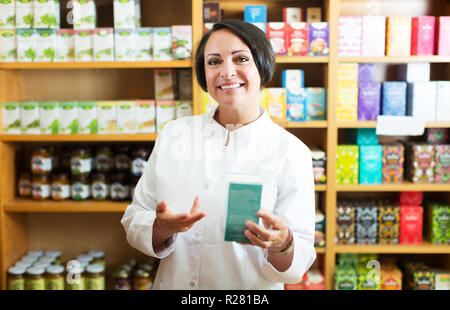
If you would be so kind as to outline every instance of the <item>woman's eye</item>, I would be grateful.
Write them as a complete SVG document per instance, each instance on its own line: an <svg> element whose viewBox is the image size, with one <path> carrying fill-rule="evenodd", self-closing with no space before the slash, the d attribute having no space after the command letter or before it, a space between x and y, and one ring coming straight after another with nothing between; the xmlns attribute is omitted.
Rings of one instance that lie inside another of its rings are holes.
<svg viewBox="0 0 450 310"><path fill-rule="evenodd" d="M213 66L218 64L218 61L216 60L209 60L208 62L208 66L209 65Z"/></svg>
<svg viewBox="0 0 450 310"><path fill-rule="evenodd" d="M240 63L244 62L247 62L249 59L246 57L239 57L235 60L238 62L242 62Z"/></svg>

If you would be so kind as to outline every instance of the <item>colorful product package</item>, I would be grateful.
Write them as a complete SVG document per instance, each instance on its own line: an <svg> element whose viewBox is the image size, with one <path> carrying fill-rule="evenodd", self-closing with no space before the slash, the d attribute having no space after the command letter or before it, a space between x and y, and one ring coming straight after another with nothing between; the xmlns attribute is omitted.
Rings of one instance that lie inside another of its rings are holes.
<svg viewBox="0 0 450 310"><path fill-rule="evenodd" d="M286 55L287 51L286 34L286 24L283 22L268 22L267 25L267 35L272 45L273 50L275 55L278 56L282 56Z"/></svg>
<svg viewBox="0 0 450 310"><path fill-rule="evenodd" d="M179 100L175 101L175 118L177 119L188 116L192 116L193 114L193 105L192 101L188 100Z"/></svg>
<svg viewBox="0 0 450 310"><path fill-rule="evenodd" d="M447 128L427 128L426 131L426 142L430 144L445 144L447 141L449 137Z"/></svg>
<svg viewBox="0 0 450 310"><path fill-rule="evenodd" d="M395 82L383 82L382 87L382 110L381 108L382 115L405 116L406 112L406 103L407 83L405 82L397 81Z"/></svg>
<svg viewBox="0 0 450 310"><path fill-rule="evenodd" d="M215 23L221 20L221 16L220 3L218 2L204 2L203 5L203 23Z"/></svg>
<svg viewBox="0 0 450 310"><path fill-rule="evenodd" d="M422 243L423 217L423 208L420 206L404 206L400 205L400 236L399 238L400 244L418 244Z"/></svg>
<svg viewBox="0 0 450 310"><path fill-rule="evenodd" d="M101 134L111 134L116 133L117 129L117 123L116 102L114 101L97 101L98 115L98 132Z"/></svg>
<svg viewBox="0 0 450 310"><path fill-rule="evenodd" d="M417 270L413 272L412 277L413 278L412 285L412 289L417 290L434 290L435 288L435 274L433 271L429 270Z"/></svg>
<svg viewBox="0 0 450 310"><path fill-rule="evenodd" d="M302 8L298 7L286 7L288 8L283 8L283 22L287 23L285 24L290 24L304 21L304 16Z"/></svg>
<svg viewBox="0 0 450 310"><path fill-rule="evenodd" d="M339 33L338 48L339 56L357 57L361 56L362 30L362 20L361 16L339 16Z"/></svg>
<svg viewBox="0 0 450 310"><path fill-rule="evenodd" d="M136 114L135 101L116 101L117 129L117 133L136 133Z"/></svg>
<svg viewBox="0 0 450 310"><path fill-rule="evenodd" d="M404 159L404 146L401 144L387 144L383 146L383 156L382 163L383 161L382 176L382 183L393 183L398 184L403 182L404 168L403 169Z"/></svg>
<svg viewBox="0 0 450 310"><path fill-rule="evenodd" d="M135 37L135 33L134 29L117 29L117 27L114 31L114 37L115 57L115 61L136 61Z"/></svg>
<svg viewBox="0 0 450 310"><path fill-rule="evenodd" d="M437 88L436 111L436 121L450 121L450 100L447 99L450 98L450 81L437 81Z"/></svg>
<svg viewBox="0 0 450 310"><path fill-rule="evenodd" d="M155 96L156 100L174 100L176 96L175 93L175 80L174 71L171 69L154 69Z"/></svg>
<svg viewBox="0 0 450 310"><path fill-rule="evenodd" d="M423 197L423 192L411 192L407 191L409 192L400 192L399 199L399 201L400 205L411 206L418 206L422 205Z"/></svg>
<svg viewBox="0 0 450 310"><path fill-rule="evenodd" d="M75 55L75 44L74 33L72 29L57 29L56 48L56 55L55 62L73 62Z"/></svg>
<svg viewBox="0 0 450 310"><path fill-rule="evenodd" d="M23 134L40 134L40 123L39 102L21 102L20 114L21 124L21 130Z"/></svg>
<svg viewBox="0 0 450 310"><path fill-rule="evenodd" d="M148 28L139 28L135 29L135 55L136 61L151 61L153 58L153 33L152 28L146 27Z"/></svg>
<svg viewBox="0 0 450 310"><path fill-rule="evenodd" d="M114 10L114 29L132 29L140 27L140 5L139 1L133 0L114 0L113 6Z"/></svg>
<svg viewBox="0 0 450 310"><path fill-rule="evenodd" d="M98 120L97 101L79 101L78 104L78 132L81 134L94 134L98 133Z"/></svg>
<svg viewBox="0 0 450 310"><path fill-rule="evenodd" d="M303 290L325 290L325 278L323 272L322 272L316 268L312 268L305 273L302 280L303 284Z"/></svg>
<svg viewBox="0 0 450 310"><path fill-rule="evenodd" d="M217 102L213 99L209 93L210 92L205 92L201 89L201 99L202 113L208 113L213 111L216 110L217 106L218 106ZM262 102L262 107L267 110L267 106L264 99L264 102ZM260 95L261 100L265 98L264 94L261 96ZM265 93L266 88L265 90L264 88L261 92L261 93Z"/></svg>
<svg viewBox="0 0 450 310"><path fill-rule="evenodd" d="M75 101L65 101L59 103L60 107L59 134L78 134L78 103Z"/></svg>
<svg viewBox="0 0 450 310"><path fill-rule="evenodd" d="M34 0L33 5L34 3L34 29L60 29L60 0Z"/></svg>
<svg viewBox="0 0 450 310"><path fill-rule="evenodd" d="M435 165L434 177L435 183L439 183L448 184L450 183L450 145L440 144L442 145L435 145Z"/></svg>
<svg viewBox="0 0 450 310"><path fill-rule="evenodd" d="M359 149L358 145L337 145L336 162L336 183L345 185L350 184L358 184L359 168Z"/></svg>
<svg viewBox="0 0 450 310"><path fill-rule="evenodd" d="M405 81L409 83L416 82L426 82L430 81L430 67L431 69L430 63L410 63L404 64L399 66L398 71L398 80Z"/></svg>
<svg viewBox="0 0 450 310"><path fill-rule="evenodd" d="M314 246L317 247L325 247L325 225L326 227L325 220L325 216L318 207L317 209L316 207L315 216L315 237Z"/></svg>
<svg viewBox="0 0 450 310"><path fill-rule="evenodd" d="M156 106L154 100L136 100L136 124L137 128L136 133L156 133Z"/></svg>
<svg viewBox="0 0 450 310"><path fill-rule="evenodd" d="M383 264L381 266L381 274L380 272L381 280L381 290L401 290L402 288L402 272L397 266L390 264L387 265Z"/></svg>
<svg viewBox="0 0 450 310"><path fill-rule="evenodd" d="M360 265L359 265L357 269L358 273L358 290L380 290L381 284L381 283L380 279L377 279L377 273L374 273L370 271L372 270L366 267L368 266Z"/></svg>
<svg viewBox="0 0 450 310"><path fill-rule="evenodd" d="M20 102L4 102L2 105L2 134L21 134L21 125L20 106Z"/></svg>
<svg viewBox="0 0 450 310"><path fill-rule="evenodd" d="M359 179L359 184L382 184L382 145L360 145Z"/></svg>
<svg viewBox="0 0 450 310"><path fill-rule="evenodd" d="M192 100L193 96L193 92L192 88L193 84L192 77L192 70L188 69L178 69L176 72L177 78L178 94L178 98L181 100Z"/></svg>
<svg viewBox="0 0 450 310"><path fill-rule="evenodd" d="M356 271L353 267L349 266L336 266L335 269L335 274L334 289L337 290L357 290L358 277Z"/></svg>
<svg viewBox="0 0 450 310"><path fill-rule="evenodd" d="M179 59L188 59L191 57L192 49L192 25L174 25L171 29L173 45L172 48L173 54L173 58L178 60Z"/></svg>
<svg viewBox="0 0 450 310"><path fill-rule="evenodd" d="M286 88L266 88L266 98L267 110L271 118L277 120L286 120Z"/></svg>
<svg viewBox="0 0 450 310"><path fill-rule="evenodd" d="M427 221L427 236L429 240L432 244L450 244L450 206L442 203L430 203L427 207L428 216Z"/></svg>
<svg viewBox="0 0 450 310"><path fill-rule="evenodd" d="M96 28L97 20L97 15L95 1L93 0L74 0L72 6L73 4L73 29L80 30L85 30L89 29L92 30Z"/></svg>
<svg viewBox="0 0 450 310"><path fill-rule="evenodd" d="M378 211L378 240L380 244L399 244L400 218L400 208L394 204L380 203Z"/></svg>
<svg viewBox="0 0 450 310"><path fill-rule="evenodd" d="M358 83L359 75L359 64L357 63L342 63L338 65L337 75L338 79L338 82L347 83L352 83L356 84Z"/></svg>
<svg viewBox="0 0 450 310"><path fill-rule="evenodd" d="M437 45L436 54L442 56L450 56L450 16L440 16L438 17L437 18L438 22L437 31Z"/></svg>
<svg viewBox="0 0 450 310"><path fill-rule="evenodd" d="M410 56L411 44L411 17L405 16L388 16L386 19L386 56Z"/></svg>
<svg viewBox="0 0 450 310"><path fill-rule="evenodd" d="M314 183L317 184L326 184L326 166L327 162L326 153L324 150L317 147L313 147L312 149L311 147L311 152L313 168Z"/></svg>
<svg viewBox="0 0 450 310"><path fill-rule="evenodd" d="M306 90L306 121L321 120L326 120L326 89L317 87L307 87Z"/></svg>
<svg viewBox="0 0 450 310"><path fill-rule="evenodd" d="M253 24L259 28L263 31L266 32L267 15L267 6L265 5L246 5L244 8L244 21Z"/></svg>
<svg viewBox="0 0 450 310"><path fill-rule="evenodd" d="M436 116L436 82L415 82L413 83L408 83L407 92L407 100L406 115L416 118L425 120L427 122L435 120Z"/></svg>
<svg viewBox="0 0 450 310"><path fill-rule="evenodd" d="M308 56L308 24L304 22L296 22L294 23L287 23L286 30L286 36L287 56Z"/></svg>
<svg viewBox="0 0 450 310"><path fill-rule="evenodd" d="M409 180L415 183L434 183L435 157L435 150L434 145L407 143L406 146L406 175Z"/></svg>
<svg viewBox="0 0 450 310"><path fill-rule="evenodd" d="M337 120L342 121L356 121L358 112L358 88L357 83L351 82L338 82L337 89L337 99L336 106Z"/></svg>
<svg viewBox="0 0 450 310"><path fill-rule="evenodd" d="M16 1L16 28L19 29L28 29L33 28L34 10L34 4L33 0L19 0L21 1Z"/></svg>
<svg viewBox="0 0 450 310"><path fill-rule="evenodd" d="M115 50L114 45L114 28L97 28L92 31L93 39L93 57L94 61L115 61L114 50Z"/></svg>
<svg viewBox="0 0 450 310"><path fill-rule="evenodd" d="M92 30L74 30L75 54L75 61L80 62L89 62L93 61L93 39Z"/></svg>
<svg viewBox="0 0 450 310"><path fill-rule="evenodd" d="M378 137L376 133L376 129L370 128L356 128L358 129L353 129L349 131L348 137L350 142L354 144L363 145L378 145Z"/></svg>
<svg viewBox="0 0 450 310"><path fill-rule="evenodd" d="M175 119L175 102L172 100L156 100L156 122L157 130L158 132L163 129L164 125L168 122Z"/></svg>
<svg viewBox="0 0 450 310"><path fill-rule="evenodd" d="M306 22L310 23L313 22L322 22L322 8L320 7L307 7L306 10Z"/></svg>
<svg viewBox="0 0 450 310"><path fill-rule="evenodd" d="M52 29L36 29L36 53L35 62L53 62L55 57L56 51L56 30Z"/></svg>
<svg viewBox="0 0 450 310"><path fill-rule="evenodd" d="M357 203L355 210L356 218L356 228L355 232L356 236L356 244L376 244L378 235L378 207L372 203L368 201L361 201Z"/></svg>
<svg viewBox="0 0 450 310"><path fill-rule="evenodd" d="M8 1L1 1L0 4L0 29L15 29L16 27L16 14L15 10L16 2L15 0L12 0Z"/></svg>
<svg viewBox="0 0 450 310"><path fill-rule="evenodd" d="M380 113L381 93L381 82L360 81L358 85L358 121L367 121L376 120Z"/></svg>
<svg viewBox="0 0 450 310"><path fill-rule="evenodd" d="M327 22L310 22L309 25L308 42L309 40L309 49L308 56L327 56L329 53L329 26Z"/></svg>
<svg viewBox="0 0 450 310"><path fill-rule="evenodd" d="M362 16L362 31L361 52L361 56L366 57L381 57L385 55L385 40L386 30L385 32L386 24L386 16Z"/></svg>
<svg viewBox="0 0 450 310"><path fill-rule="evenodd" d="M39 102L40 128L41 134L59 134L59 128L60 108L58 102Z"/></svg>
<svg viewBox="0 0 450 310"><path fill-rule="evenodd" d="M169 27L154 27L153 30L153 59L156 61L168 61L173 60L172 51L172 44L173 46L171 28Z"/></svg>
<svg viewBox="0 0 450 310"><path fill-rule="evenodd" d="M450 290L450 273L448 270L444 270L434 269L436 270L432 270L435 274L435 285L434 289L437 290Z"/></svg>
<svg viewBox="0 0 450 310"><path fill-rule="evenodd" d="M411 26L412 24L411 35L411 55L434 55L435 26L435 16L418 16L416 17L412 17Z"/></svg>
<svg viewBox="0 0 450 310"><path fill-rule="evenodd" d="M16 62L16 54L17 50L16 37L16 30L11 29L13 30L0 30L0 62Z"/></svg>
<svg viewBox="0 0 450 310"><path fill-rule="evenodd" d="M377 81L377 68L376 64L366 63L359 63L358 66L358 82L373 82Z"/></svg>
<svg viewBox="0 0 450 310"><path fill-rule="evenodd" d="M306 98L307 96L305 88L298 88L296 89L286 89L286 108L287 114L286 116L288 121L306 121Z"/></svg>
<svg viewBox="0 0 450 310"><path fill-rule="evenodd" d="M35 29L16 29L17 47L17 62L34 62L36 55L36 34Z"/></svg>
<svg viewBox="0 0 450 310"><path fill-rule="evenodd" d="M337 204L336 226L335 244L355 244L355 230L356 222L355 211L355 207L352 201L343 200L339 200Z"/></svg>
<svg viewBox="0 0 450 310"><path fill-rule="evenodd" d="M290 90L294 90L300 88L304 88L304 72L303 70L295 69L288 69L282 71L282 87L287 89Z"/></svg>

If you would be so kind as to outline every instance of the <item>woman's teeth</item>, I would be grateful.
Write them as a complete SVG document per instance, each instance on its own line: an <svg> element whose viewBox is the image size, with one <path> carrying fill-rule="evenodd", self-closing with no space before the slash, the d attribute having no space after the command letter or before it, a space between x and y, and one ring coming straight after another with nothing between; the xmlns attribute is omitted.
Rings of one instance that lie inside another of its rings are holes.
<svg viewBox="0 0 450 310"><path fill-rule="evenodd" d="M236 84L222 85L218 87L221 89L228 89L237 88L241 86L241 84L237 83Z"/></svg>

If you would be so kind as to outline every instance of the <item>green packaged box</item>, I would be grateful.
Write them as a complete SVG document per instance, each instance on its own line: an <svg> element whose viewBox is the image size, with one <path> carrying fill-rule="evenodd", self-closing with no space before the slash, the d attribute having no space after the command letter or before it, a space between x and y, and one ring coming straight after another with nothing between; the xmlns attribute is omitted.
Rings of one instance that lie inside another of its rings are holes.
<svg viewBox="0 0 450 310"><path fill-rule="evenodd" d="M4 0L0 1L0 29L12 29L16 28L16 21L15 4L16 0Z"/></svg>
<svg viewBox="0 0 450 310"><path fill-rule="evenodd" d="M340 265L335 267L335 278L334 289L337 290L357 290L358 276L355 268L347 265L343 266Z"/></svg>
<svg viewBox="0 0 450 310"><path fill-rule="evenodd" d="M13 30L0 30L0 62L15 62L16 60L16 54L17 50L16 46L16 30L12 29Z"/></svg>
<svg viewBox="0 0 450 310"><path fill-rule="evenodd" d="M20 107L20 103L16 102L6 102L2 104L2 134L21 134L21 126Z"/></svg>
<svg viewBox="0 0 450 310"><path fill-rule="evenodd" d="M59 110L60 110L58 102L40 102L39 104L40 122L40 126L41 134L59 134Z"/></svg>
<svg viewBox="0 0 450 310"><path fill-rule="evenodd" d="M345 185L352 184L359 184L359 149L358 145L337 145L336 162L336 183Z"/></svg>
<svg viewBox="0 0 450 310"><path fill-rule="evenodd" d="M53 62L55 58L56 52L56 30L52 29L36 29L36 53L35 62Z"/></svg>
<svg viewBox="0 0 450 310"><path fill-rule="evenodd" d="M34 28L39 29L60 29L60 0L34 0Z"/></svg>
<svg viewBox="0 0 450 310"><path fill-rule="evenodd" d="M40 134L40 123L39 102L22 102L21 105L20 115L21 119L21 128L23 134Z"/></svg>
<svg viewBox="0 0 450 310"><path fill-rule="evenodd" d="M357 270L358 272L358 290L380 290L381 282L380 275L381 274L376 272L376 270L367 267L363 265L359 265Z"/></svg>
<svg viewBox="0 0 450 310"><path fill-rule="evenodd" d="M78 104L78 132L81 134L94 134L98 133L98 126L97 101L79 101Z"/></svg>
<svg viewBox="0 0 450 310"><path fill-rule="evenodd" d="M432 203L427 206L428 214L428 233L430 242L434 244L450 244L450 206L442 203Z"/></svg>
<svg viewBox="0 0 450 310"><path fill-rule="evenodd" d="M17 45L17 62L34 62L36 55L36 34L35 29L16 29Z"/></svg>
<svg viewBox="0 0 450 310"><path fill-rule="evenodd" d="M59 102L60 110L59 133L62 134L78 134L78 102L74 101Z"/></svg>

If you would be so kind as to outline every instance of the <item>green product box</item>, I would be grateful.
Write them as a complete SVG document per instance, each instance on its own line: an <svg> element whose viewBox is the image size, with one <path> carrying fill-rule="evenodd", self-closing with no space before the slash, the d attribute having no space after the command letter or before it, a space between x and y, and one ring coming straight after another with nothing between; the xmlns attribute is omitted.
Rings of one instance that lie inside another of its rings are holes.
<svg viewBox="0 0 450 310"><path fill-rule="evenodd" d="M359 184L359 149L358 145L337 145L336 162L336 183L339 184L349 185L350 184Z"/></svg>
<svg viewBox="0 0 450 310"><path fill-rule="evenodd" d="M39 105L40 122L40 126L41 134L59 134L59 110L60 110L58 102L40 102Z"/></svg>
<svg viewBox="0 0 450 310"><path fill-rule="evenodd" d="M78 132L81 134L94 134L98 133L98 120L97 101L78 101Z"/></svg>
<svg viewBox="0 0 450 310"><path fill-rule="evenodd" d="M350 253L343 253L338 255L338 265L344 267L344 266L351 267L355 267L358 265L359 261L359 256L358 254Z"/></svg>
<svg viewBox="0 0 450 310"><path fill-rule="evenodd" d="M2 104L2 134L21 134L21 126L20 107L20 103L16 102L6 102Z"/></svg>
<svg viewBox="0 0 450 310"><path fill-rule="evenodd" d="M358 285L358 275L355 268L350 266L342 266L340 265L335 267L335 278L334 289L337 290L357 290Z"/></svg>
<svg viewBox="0 0 450 310"><path fill-rule="evenodd" d="M376 129L372 128L360 128L356 129L353 129L349 130L348 136L350 143L354 144L363 145L378 145L378 137L376 134Z"/></svg>
<svg viewBox="0 0 450 310"><path fill-rule="evenodd" d="M40 119L39 102L22 102L20 112L22 134L40 134Z"/></svg>
<svg viewBox="0 0 450 310"><path fill-rule="evenodd" d="M380 278L380 274L378 274L374 270L363 265L359 265L357 271L358 269L358 290L380 290L381 283Z"/></svg>
<svg viewBox="0 0 450 310"><path fill-rule="evenodd" d="M429 239L432 244L450 244L450 206L445 204L439 203L430 203L427 209L429 214L428 215L428 231Z"/></svg>
<svg viewBox="0 0 450 310"><path fill-rule="evenodd" d="M74 101L59 102L60 110L59 133L62 134L78 134L78 102Z"/></svg>

